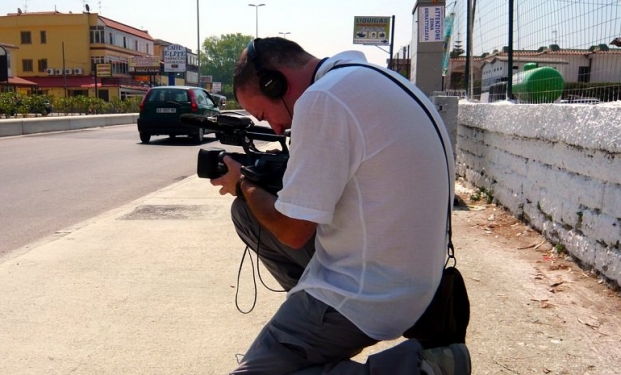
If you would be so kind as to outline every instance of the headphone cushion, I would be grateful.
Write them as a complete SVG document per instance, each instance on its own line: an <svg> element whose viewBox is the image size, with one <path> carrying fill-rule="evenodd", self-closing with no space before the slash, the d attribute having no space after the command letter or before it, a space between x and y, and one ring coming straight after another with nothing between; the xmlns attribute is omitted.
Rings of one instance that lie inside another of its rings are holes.
<svg viewBox="0 0 621 375"><path fill-rule="evenodd" d="M260 89L263 94L268 97L273 99L277 99L283 97L287 90L288 86L286 78L283 73L277 70L272 70L264 69L260 72L259 83Z"/></svg>

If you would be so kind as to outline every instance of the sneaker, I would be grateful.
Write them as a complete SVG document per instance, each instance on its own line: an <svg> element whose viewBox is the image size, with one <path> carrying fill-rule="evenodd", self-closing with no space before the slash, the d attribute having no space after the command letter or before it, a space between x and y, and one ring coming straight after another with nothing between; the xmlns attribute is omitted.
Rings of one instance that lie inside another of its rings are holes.
<svg viewBox="0 0 621 375"><path fill-rule="evenodd" d="M446 347L440 347L424 350L422 353L421 373L427 375L471 375L471 364L469 352L465 344L452 344Z"/></svg>

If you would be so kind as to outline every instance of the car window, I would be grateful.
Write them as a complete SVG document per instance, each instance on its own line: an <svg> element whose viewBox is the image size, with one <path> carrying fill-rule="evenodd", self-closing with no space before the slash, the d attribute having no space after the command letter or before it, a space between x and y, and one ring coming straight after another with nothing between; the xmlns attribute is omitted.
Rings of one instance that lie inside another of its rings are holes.
<svg viewBox="0 0 621 375"><path fill-rule="evenodd" d="M195 90L194 90L196 98L197 103L201 105L206 105L206 99L204 95L201 91Z"/></svg>
<svg viewBox="0 0 621 375"><path fill-rule="evenodd" d="M214 107L216 106L215 101L214 101L212 96L206 91L201 91L201 95L205 98L206 104L209 107Z"/></svg>
<svg viewBox="0 0 621 375"><path fill-rule="evenodd" d="M158 90L152 90L151 93L147 99L148 102L159 102L157 101L164 102L168 101L181 102L188 102L189 98L186 90L176 89L162 89Z"/></svg>

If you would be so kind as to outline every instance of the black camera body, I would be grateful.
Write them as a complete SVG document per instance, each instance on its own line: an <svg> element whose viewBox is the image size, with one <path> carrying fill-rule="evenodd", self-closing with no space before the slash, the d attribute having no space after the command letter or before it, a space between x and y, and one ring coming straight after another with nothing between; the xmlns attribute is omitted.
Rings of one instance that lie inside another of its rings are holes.
<svg viewBox="0 0 621 375"><path fill-rule="evenodd" d="M188 125L198 126L215 133L221 144L239 146L243 148L244 153L228 152L221 148L214 147L198 150L197 174L201 178L215 179L229 172L223 159L226 155L243 165L241 172L244 176L274 195L282 188L282 180L289 157L289 152L286 142L288 136L275 134L272 129L255 126L250 118L240 114L228 113L219 115L213 119L198 115L185 114L180 117L181 122ZM274 151L259 151L254 144L254 140L260 140L280 143L280 150Z"/></svg>

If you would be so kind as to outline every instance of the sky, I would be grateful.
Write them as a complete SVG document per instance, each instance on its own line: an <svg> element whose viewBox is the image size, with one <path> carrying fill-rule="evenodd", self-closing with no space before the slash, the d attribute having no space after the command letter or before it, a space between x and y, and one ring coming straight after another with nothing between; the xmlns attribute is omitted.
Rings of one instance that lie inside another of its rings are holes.
<svg viewBox="0 0 621 375"><path fill-rule="evenodd" d="M17 12L18 7L25 12L57 11L78 13L85 9L84 4L88 4L91 11L121 23L148 31L152 38L182 45L197 51L199 34L201 43L206 37L240 33L244 35L255 36L257 28L256 18L258 13L258 37L282 36L295 41L312 54L320 58L329 56L345 50L358 50L364 52L370 62L384 66L389 58L389 46L370 46L353 44L354 16L395 16L393 55L410 44L412 32L412 11L416 0L264 0L260 1L214 0L0 0L0 15ZM259 7L249 6L249 4L266 4ZM197 20L197 1L200 15Z"/></svg>

